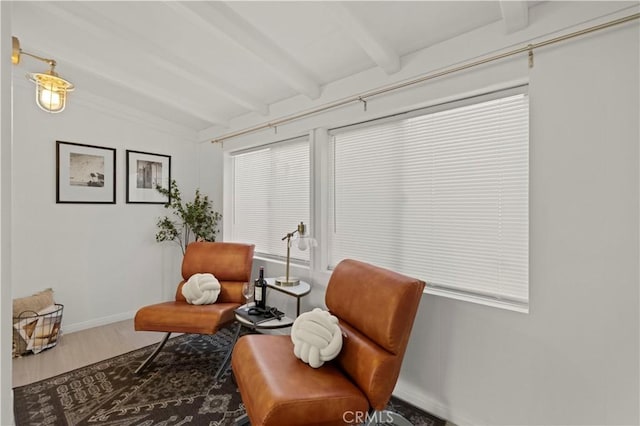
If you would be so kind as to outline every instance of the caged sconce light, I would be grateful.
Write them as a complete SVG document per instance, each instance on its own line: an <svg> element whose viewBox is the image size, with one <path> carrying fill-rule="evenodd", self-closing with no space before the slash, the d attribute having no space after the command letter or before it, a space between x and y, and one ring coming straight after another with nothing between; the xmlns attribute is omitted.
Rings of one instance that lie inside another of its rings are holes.
<svg viewBox="0 0 640 426"><path fill-rule="evenodd" d="M64 110L66 102L67 94L75 89L74 85L61 77L55 72L56 60L45 58L26 52L20 48L20 44L17 37L12 37L12 63L17 65L20 61L21 55L26 55L47 63L50 67L50 70L40 73L28 73L27 78L31 81L36 84L36 101L38 106L45 111L52 113L58 113Z"/></svg>
<svg viewBox="0 0 640 426"><path fill-rule="evenodd" d="M290 257L290 252L292 240L298 240L298 248L303 251L312 246L316 246L317 244L316 240L310 237L306 233L306 226L302 221L297 227L297 229L292 232L286 234L282 239L287 241L287 250L286 263L285 276L277 278L275 281L276 285L283 286L295 286L299 284L300 280L297 278L293 278L289 276Z"/></svg>

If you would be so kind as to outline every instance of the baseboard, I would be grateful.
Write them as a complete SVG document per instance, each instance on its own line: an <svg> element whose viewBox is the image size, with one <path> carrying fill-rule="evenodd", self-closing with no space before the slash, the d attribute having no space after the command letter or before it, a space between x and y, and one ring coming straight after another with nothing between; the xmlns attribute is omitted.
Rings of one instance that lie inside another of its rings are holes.
<svg viewBox="0 0 640 426"><path fill-rule="evenodd" d="M453 412L451 408L427 395L423 390L403 380L399 379L394 390L393 395L400 399L405 401L425 411L445 420L450 424L452 423L459 426L470 425L477 425L478 423L471 420L465 416Z"/></svg>
<svg viewBox="0 0 640 426"><path fill-rule="evenodd" d="M12 409L9 413L8 418L9 423L7 424L14 425L15 423L15 415L13 410ZM14 394L14 389L11 389L11 396L10 407L14 407L14 403L15 399Z"/></svg>
<svg viewBox="0 0 640 426"><path fill-rule="evenodd" d="M129 312L121 313L109 316L93 319L91 320L73 324L63 324L63 333L70 333L79 331L91 328L110 324L116 322L131 319L135 316L135 311L131 311Z"/></svg>

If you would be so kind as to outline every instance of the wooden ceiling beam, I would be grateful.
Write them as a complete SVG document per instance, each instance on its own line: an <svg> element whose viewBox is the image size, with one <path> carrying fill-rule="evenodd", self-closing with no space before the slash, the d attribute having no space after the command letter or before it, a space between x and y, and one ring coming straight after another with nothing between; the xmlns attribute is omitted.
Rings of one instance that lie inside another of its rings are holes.
<svg viewBox="0 0 640 426"><path fill-rule="evenodd" d="M222 96L234 103L262 115L268 115L268 105L251 96L228 82L217 80L186 57L174 54L139 32L130 29L103 14L90 2L67 5L63 2L50 2L51 8L58 8L60 14L68 18L73 17L73 22L84 21L93 33L102 38L117 39L121 49L130 49L131 45L138 46L133 55L141 55L154 62L159 68L199 86L201 91L208 92L213 96Z"/></svg>
<svg viewBox="0 0 640 426"><path fill-rule="evenodd" d="M177 103L173 93L160 87L151 84L142 78L137 78L130 73L122 70L120 66L115 66L106 61L100 59L100 55L84 54L77 50L72 50L52 42L38 41L38 50L42 50L55 57L59 64L66 62L78 70L122 87L130 91L161 104L197 118L208 123L228 126L229 119L206 111L206 107L186 99L182 99ZM74 15L50 2L42 2L37 6L53 16L57 17L77 26L82 30L99 38L104 37L106 33L85 20L76 19ZM76 90L82 89L78 86ZM108 38L112 37L109 33Z"/></svg>
<svg viewBox="0 0 640 426"><path fill-rule="evenodd" d="M398 72L401 68L401 63L399 55L395 51L388 43L378 37L355 15L348 4L343 2L327 2L323 4L330 12L343 31L359 45L373 61L389 75Z"/></svg>
<svg viewBox="0 0 640 426"><path fill-rule="evenodd" d="M317 99L321 92L320 85L300 65L278 46L271 41L257 29L223 2L167 2L163 4L171 8L182 16L218 37L222 35L239 46L252 55L258 58L276 75L288 86L312 99Z"/></svg>

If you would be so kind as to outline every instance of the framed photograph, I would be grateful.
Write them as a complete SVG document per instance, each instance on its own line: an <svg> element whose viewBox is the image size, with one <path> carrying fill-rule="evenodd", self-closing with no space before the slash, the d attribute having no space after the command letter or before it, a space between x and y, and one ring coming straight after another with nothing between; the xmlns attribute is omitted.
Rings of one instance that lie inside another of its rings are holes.
<svg viewBox="0 0 640 426"><path fill-rule="evenodd" d="M160 186L168 190L171 179L171 156L165 155L129 150L126 151L126 203L162 204L169 203L169 197L161 194L155 187Z"/></svg>
<svg viewBox="0 0 640 426"><path fill-rule="evenodd" d="M116 204L116 149L61 141L56 141L56 203L75 203Z"/></svg>

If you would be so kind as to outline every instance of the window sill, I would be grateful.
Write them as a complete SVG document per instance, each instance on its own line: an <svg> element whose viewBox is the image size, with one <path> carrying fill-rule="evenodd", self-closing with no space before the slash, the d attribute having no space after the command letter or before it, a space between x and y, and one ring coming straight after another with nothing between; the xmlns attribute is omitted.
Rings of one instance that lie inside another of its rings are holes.
<svg viewBox="0 0 640 426"><path fill-rule="evenodd" d="M254 260L258 260L264 262L268 262L277 265L286 265L286 259L282 259L278 257L274 257L257 254L254 256ZM290 259L290 266L298 268L302 268L310 271L310 266L309 261L302 261L295 259Z"/></svg>
<svg viewBox="0 0 640 426"><path fill-rule="evenodd" d="M424 290L424 293L448 298L451 299L469 302L492 307L528 314L530 305L506 300L501 300L476 294L466 293L449 289L430 287L427 285Z"/></svg>

